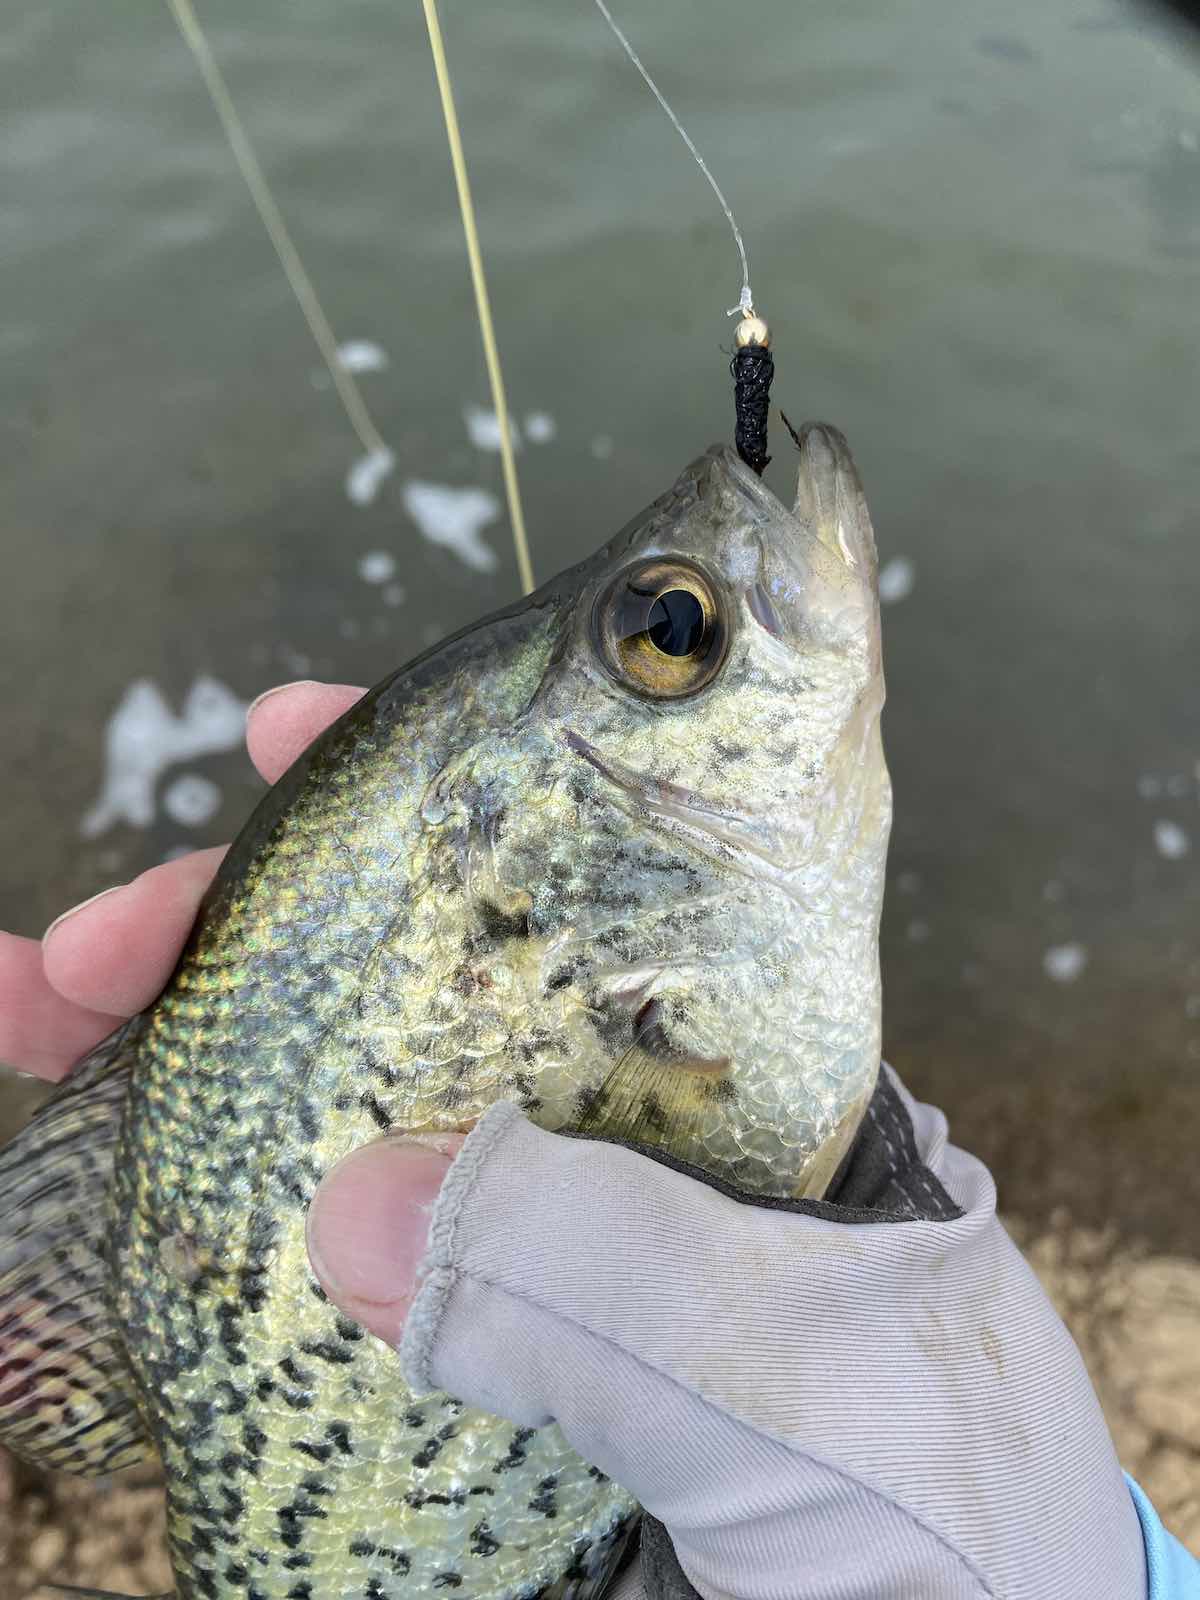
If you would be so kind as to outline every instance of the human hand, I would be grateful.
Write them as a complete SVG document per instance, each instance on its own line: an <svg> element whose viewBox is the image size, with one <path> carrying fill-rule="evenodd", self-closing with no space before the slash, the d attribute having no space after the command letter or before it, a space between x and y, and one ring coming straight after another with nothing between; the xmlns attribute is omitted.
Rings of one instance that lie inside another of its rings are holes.
<svg viewBox="0 0 1200 1600"><path fill-rule="evenodd" d="M529 1428L556 1421L577 1452L629 1490L651 1514L651 1538L613 1600L701 1595L706 1600L977 1600L1138 1600L1147 1593L1146 1551L1137 1514L1077 1349L995 1215L995 1188L982 1164L948 1144L942 1114L912 1101L886 1073L859 1146L886 1169L865 1209L863 1183L844 1188L855 1208L801 1203L793 1210L746 1205L689 1175L616 1145L543 1132L507 1103L491 1107L465 1142L450 1138L442 1152L392 1136L353 1153L327 1176L309 1211L310 1259L327 1292L347 1313L398 1349L407 1379L418 1393L437 1388Z"/></svg>
<svg viewBox="0 0 1200 1600"><path fill-rule="evenodd" d="M57 918L41 941L0 932L0 1062L49 1080L58 1080L100 1040L155 999L169 979L204 893L223 856L225 846L196 852L147 871L131 883L110 889ZM247 746L256 768L268 782L274 782L323 729L361 696L362 688L303 682L272 689L253 703L247 715Z"/></svg>

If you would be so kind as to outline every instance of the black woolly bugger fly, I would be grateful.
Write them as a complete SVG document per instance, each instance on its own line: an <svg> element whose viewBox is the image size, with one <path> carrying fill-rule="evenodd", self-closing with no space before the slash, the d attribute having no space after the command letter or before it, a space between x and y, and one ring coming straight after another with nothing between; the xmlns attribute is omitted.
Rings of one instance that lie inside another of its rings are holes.
<svg viewBox="0 0 1200 1600"><path fill-rule="evenodd" d="M735 387L735 445L740 458L760 477L771 458L767 451L770 389L774 373L773 359L769 346L769 332L766 322L751 314L743 318L736 331L736 348L730 367Z"/></svg>

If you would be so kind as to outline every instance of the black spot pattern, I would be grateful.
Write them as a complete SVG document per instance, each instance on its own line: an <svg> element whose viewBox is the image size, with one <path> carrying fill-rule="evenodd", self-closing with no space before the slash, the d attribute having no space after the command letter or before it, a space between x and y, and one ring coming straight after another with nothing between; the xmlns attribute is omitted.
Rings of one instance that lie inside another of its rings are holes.
<svg viewBox="0 0 1200 1600"><path fill-rule="evenodd" d="M542 1113L546 1064L565 1063L553 1111L560 1120L574 1088L584 1121L606 1112L594 1067L630 1048L629 1012L612 1011L593 1032L583 1020L601 969L694 950L716 924L696 919L713 879L697 852L613 804L612 786L561 745L562 707L580 705L575 603L647 539L668 550L674 536L722 542L705 495L709 461L563 588L445 644L363 701L287 774L231 851L171 986L145 1025L123 1135L110 1257L134 1374L166 1464L181 1593L220 1600L329 1600L335 1592L371 1600L410 1600L437 1587L475 1596L513 1561L514 1529L555 1555L542 1600L594 1600L628 1523L612 1521L627 1499L540 1431L482 1422L435 1397L417 1402L302 1270L305 1211L319 1178L339 1152L395 1125L416 1126L478 1113L482 1081L471 1039L492 1029L486 1093L509 1092L532 1114ZM184 1235L213 1260L186 1295L156 1259L156 1239ZM614 750L623 719L646 720L610 687L585 728ZM628 1100L646 1127L665 1132L672 1107L646 1083ZM553 938L578 924L550 972L537 964ZM549 835L521 799L531 791L548 798ZM664 760L679 733L660 709ZM524 1008L516 1022L507 999L515 972ZM737 764L738 741L727 737L719 759Z"/></svg>

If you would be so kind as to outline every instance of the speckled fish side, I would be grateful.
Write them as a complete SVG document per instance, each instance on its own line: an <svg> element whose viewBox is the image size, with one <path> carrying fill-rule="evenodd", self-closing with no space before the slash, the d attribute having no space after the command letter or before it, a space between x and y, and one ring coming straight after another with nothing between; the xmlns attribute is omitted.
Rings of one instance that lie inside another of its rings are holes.
<svg viewBox="0 0 1200 1600"><path fill-rule="evenodd" d="M496 1099L513 1099L543 1126L648 1143L758 1194L820 1194L848 1145L874 1084L879 1055L878 924L891 799L878 728L883 697L873 537L861 489L840 434L816 426L802 431L796 504L788 509L727 450L715 447L591 559L421 657L366 695L270 791L227 856L168 989L0 1158L0 1175L38 1216L36 1228L4 1215L0 1315L24 1317L26 1369L0 1378L0 1440L43 1460L67 1450L76 1470L103 1470L101 1445L162 1456L178 1600L406 1600L444 1590L464 1600L595 1600L639 1514L629 1494L574 1455L555 1426L531 1430L404 1387L394 1353L335 1310L311 1274L305 1247L306 1209L323 1174L349 1150L391 1128L463 1129ZM69 1396L50 1374L57 1340L87 1319ZM49 1199L35 1177L53 1159L57 1176ZM83 1346L99 1338L104 1361L91 1367ZM66 1105L95 1094L95 1115Z"/></svg>

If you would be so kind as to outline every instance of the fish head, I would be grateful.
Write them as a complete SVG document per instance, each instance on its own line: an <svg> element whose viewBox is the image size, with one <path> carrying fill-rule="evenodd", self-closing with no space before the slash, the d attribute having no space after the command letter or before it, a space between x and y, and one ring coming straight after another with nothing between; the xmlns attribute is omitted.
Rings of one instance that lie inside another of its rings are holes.
<svg viewBox="0 0 1200 1600"><path fill-rule="evenodd" d="M800 430L795 503L789 508L727 448L715 447L690 465L672 488L593 557L546 586L530 604L554 625L536 689L519 715L471 749L468 856L474 902L519 919L523 954L506 949L526 1010L527 1107L544 1125L659 1147L755 1193L820 1193L847 1147L876 1079L880 1047L879 923L891 805L878 721L884 698L874 540L864 494L843 437L815 423Z"/></svg>

